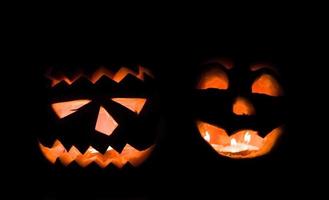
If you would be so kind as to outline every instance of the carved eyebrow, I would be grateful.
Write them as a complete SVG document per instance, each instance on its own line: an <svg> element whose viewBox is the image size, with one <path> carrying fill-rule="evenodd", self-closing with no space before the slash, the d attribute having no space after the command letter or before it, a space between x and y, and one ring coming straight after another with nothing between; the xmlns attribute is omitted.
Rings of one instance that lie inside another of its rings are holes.
<svg viewBox="0 0 329 200"><path fill-rule="evenodd" d="M258 71L264 69L268 69L277 74L278 74L278 73L277 69L271 66L272 65L264 64L256 64L251 66L250 65L250 70L254 72L254 71Z"/></svg>
<svg viewBox="0 0 329 200"><path fill-rule="evenodd" d="M216 59L212 59L207 61L202 64L207 65L220 65L224 67L224 69L229 70L233 68L233 62L231 60L222 58L214 58Z"/></svg>

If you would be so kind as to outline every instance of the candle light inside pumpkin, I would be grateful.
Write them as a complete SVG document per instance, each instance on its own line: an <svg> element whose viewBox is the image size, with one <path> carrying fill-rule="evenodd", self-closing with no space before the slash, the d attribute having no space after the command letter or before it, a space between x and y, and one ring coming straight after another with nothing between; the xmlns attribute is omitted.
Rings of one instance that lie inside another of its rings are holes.
<svg viewBox="0 0 329 200"><path fill-rule="evenodd" d="M269 152L273 147L277 139L281 135L282 131L281 127L276 128L271 131L264 137L260 136L257 130L247 129L241 129L229 135L224 128L215 126L204 122L198 122L198 128L202 137L218 154L232 158L236 159L245 158L251 158L260 156L265 154ZM266 135L263 132L262 135Z"/></svg>
<svg viewBox="0 0 329 200"><path fill-rule="evenodd" d="M215 149L221 152L228 153L237 153L245 151L256 151L260 149L259 147L252 145L249 144L252 138L251 139L252 135L248 132L250 131L247 130L244 135L242 141L237 138L232 138L231 137L230 142L228 145L212 144L211 145L215 147ZM210 135L208 131L206 131L204 137L204 139L208 142L212 141L211 140L211 133Z"/></svg>
<svg viewBox="0 0 329 200"><path fill-rule="evenodd" d="M251 136L249 132L250 131L246 131L245 136L244 134L244 139L247 144L249 143L251 139Z"/></svg>
<svg viewBox="0 0 329 200"><path fill-rule="evenodd" d="M204 139L208 142L210 142L210 135L208 131L206 131L205 134Z"/></svg>
<svg viewBox="0 0 329 200"><path fill-rule="evenodd" d="M225 152L236 153L249 150L250 151L255 150L253 151L259 150L259 147L254 146L249 144L249 143L251 140L251 136L249 132L250 131L246 131L245 135L244 136L244 140L239 142L234 138L233 137L230 141L230 145L228 146L224 146L223 148L219 149L221 152Z"/></svg>

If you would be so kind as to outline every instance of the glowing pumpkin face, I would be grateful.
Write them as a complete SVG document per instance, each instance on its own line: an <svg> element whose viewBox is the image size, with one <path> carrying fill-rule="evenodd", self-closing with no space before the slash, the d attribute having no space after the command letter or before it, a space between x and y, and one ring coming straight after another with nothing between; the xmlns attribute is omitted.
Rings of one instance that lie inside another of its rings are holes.
<svg viewBox="0 0 329 200"><path fill-rule="evenodd" d="M156 110L154 102L153 80L153 75L146 69L141 66L134 70L123 67L113 72L105 68L101 68L95 71L89 73L77 73L70 77L61 74L59 75L49 74L46 76L50 79L49 108L51 111L49 118L51 119L48 125L47 133L39 136L39 146L42 153L48 161L54 164L59 161L65 166L75 163L82 167L85 167L91 164L95 164L102 168L108 167L111 163L120 169L128 163L136 167L142 163L150 154L154 147L155 138Z"/></svg>
<svg viewBox="0 0 329 200"><path fill-rule="evenodd" d="M238 159L245 158L252 158L264 155L270 152L276 143L282 132L282 122L281 118L282 112L281 106L282 102L282 89L278 81L278 75L274 69L266 65L240 66L233 66L233 63L216 60L207 64L205 72L202 74L197 86L197 110L198 116L197 127L204 140L219 154L226 157Z"/></svg>

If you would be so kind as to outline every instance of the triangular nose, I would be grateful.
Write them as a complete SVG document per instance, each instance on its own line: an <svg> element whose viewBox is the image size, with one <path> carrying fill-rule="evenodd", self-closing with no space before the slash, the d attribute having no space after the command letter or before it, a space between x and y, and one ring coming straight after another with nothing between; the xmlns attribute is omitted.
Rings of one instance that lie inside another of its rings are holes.
<svg viewBox="0 0 329 200"><path fill-rule="evenodd" d="M255 112L254 106L246 99L241 97L238 97L233 104L233 113L237 115L253 115Z"/></svg>
<svg viewBox="0 0 329 200"><path fill-rule="evenodd" d="M105 108L101 106L99 111L95 128L95 130L104 134L108 136L110 136L116 128L118 125L118 124L113 118L105 109Z"/></svg>

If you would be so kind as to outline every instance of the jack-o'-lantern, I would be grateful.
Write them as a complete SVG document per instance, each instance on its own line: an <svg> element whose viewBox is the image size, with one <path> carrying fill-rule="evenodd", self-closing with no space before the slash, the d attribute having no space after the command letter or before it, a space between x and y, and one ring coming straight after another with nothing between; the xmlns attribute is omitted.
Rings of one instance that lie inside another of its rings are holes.
<svg viewBox="0 0 329 200"><path fill-rule="evenodd" d="M205 64L203 73L202 73L197 85L197 113L198 113L196 125L202 137L219 155L235 159L252 158L262 156L269 153L277 143L280 136L283 130L283 121L281 117L283 112L282 106L283 102L283 92L282 87L279 81L280 77L277 70L270 65L262 64L243 64L239 63L235 66L232 62L217 59Z"/></svg>
<svg viewBox="0 0 329 200"><path fill-rule="evenodd" d="M135 167L139 165L149 156L153 149L155 144L156 134L157 107L155 101L154 78L150 71L141 66L133 68L119 67L111 67L111 70L105 67L77 72L69 76L66 72L53 68L45 75L49 81L48 94L49 121L45 133L39 134L39 146L42 153L47 160L54 164L60 161L65 167L74 163L82 167L86 167L92 164L104 168L112 164L120 169L128 163Z"/></svg>

